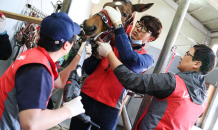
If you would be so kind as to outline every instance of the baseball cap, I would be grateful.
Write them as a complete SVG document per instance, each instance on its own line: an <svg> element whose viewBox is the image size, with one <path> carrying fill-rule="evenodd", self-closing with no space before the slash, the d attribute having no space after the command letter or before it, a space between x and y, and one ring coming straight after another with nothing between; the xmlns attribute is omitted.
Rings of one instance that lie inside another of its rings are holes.
<svg viewBox="0 0 218 130"><path fill-rule="evenodd" d="M50 15L43 19L41 23L40 34L43 34L52 38L55 41L49 41L42 38L39 39L46 43L57 44L62 44L69 40L73 35L77 35L80 33L81 29L79 25L77 23L73 22L71 18L65 12L62 12L58 13L54 13Z"/></svg>

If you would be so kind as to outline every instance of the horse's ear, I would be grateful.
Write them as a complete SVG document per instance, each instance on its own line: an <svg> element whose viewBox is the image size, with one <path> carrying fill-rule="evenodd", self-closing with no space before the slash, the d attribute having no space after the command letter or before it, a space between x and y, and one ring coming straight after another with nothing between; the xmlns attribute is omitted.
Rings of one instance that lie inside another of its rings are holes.
<svg viewBox="0 0 218 130"><path fill-rule="evenodd" d="M149 9L153 4L154 3L151 3L147 4L137 4L133 5L133 13L134 11L138 12L142 12Z"/></svg>

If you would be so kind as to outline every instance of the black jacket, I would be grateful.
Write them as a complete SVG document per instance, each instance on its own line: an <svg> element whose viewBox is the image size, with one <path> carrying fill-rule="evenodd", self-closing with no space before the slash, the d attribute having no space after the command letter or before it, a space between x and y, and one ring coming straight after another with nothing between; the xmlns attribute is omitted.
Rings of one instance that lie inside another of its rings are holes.
<svg viewBox="0 0 218 130"><path fill-rule="evenodd" d="M125 88L133 91L137 93L145 94L145 93L149 95L154 96L159 99L163 99L171 95L175 89L176 85L176 80L174 74L170 73L152 74L137 74L127 69L124 65L121 65L116 68L115 68L114 72L120 82ZM175 74L181 77L185 83L192 101L197 104L201 105L206 99L207 98L206 93L206 89L204 75L201 74L195 71L191 71L187 72L182 72Z"/></svg>
<svg viewBox="0 0 218 130"><path fill-rule="evenodd" d="M8 34L2 34L4 35L0 35L0 60L6 60L11 56L12 52L12 48L10 43Z"/></svg>

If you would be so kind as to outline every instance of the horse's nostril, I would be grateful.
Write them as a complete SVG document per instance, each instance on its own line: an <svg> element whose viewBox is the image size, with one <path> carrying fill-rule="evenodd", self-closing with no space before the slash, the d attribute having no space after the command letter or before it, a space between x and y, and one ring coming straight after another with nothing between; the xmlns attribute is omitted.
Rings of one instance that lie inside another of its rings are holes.
<svg viewBox="0 0 218 130"><path fill-rule="evenodd" d="M90 26L92 27L87 27L87 31L95 31L96 29L96 27L94 26Z"/></svg>
<svg viewBox="0 0 218 130"><path fill-rule="evenodd" d="M90 35L94 33L96 30L97 29L96 26L86 26L84 29L84 30L86 34L86 35Z"/></svg>

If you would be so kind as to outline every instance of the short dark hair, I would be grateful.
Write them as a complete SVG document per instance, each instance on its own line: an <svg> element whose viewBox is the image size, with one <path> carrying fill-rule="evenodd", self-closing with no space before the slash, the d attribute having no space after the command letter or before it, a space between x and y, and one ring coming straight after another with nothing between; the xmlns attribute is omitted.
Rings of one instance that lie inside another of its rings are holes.
<svg viewBox="0 0 218 130"><path fill-rule="evenodd" d="M142 16L140 20L146 27L149 31L151 31L152 34L151 35L156 39L152 40L155 41L159 36L162 30L162 24L158 18L148 15L144 15L146 16Z"/></svg>
<svg viewBox="0 0 218 130"><path fill-rule="evenodd" d="M62 48L63 44L55 44L47 43L39 39L38 44L37 42L38 46L43 47L46 51L50 52L54 52L60 50ZM40 38L43 38L44 40L51 41L56 41L54 39L46 35L42 34L40 34ZM76 39L76 37L74 36L72 37L70 37L72 38L67 41L72 44Z"/></svg>
<svg viewBox="0 0 218 130"><path fill-rule="evenodd" d="M202 64L199 71L200 71L201 74L205 75L209 73L211 71L212 71L216 64L216 56L212 49L207 46L203 44L198 44L200 45L194 45L193 47L195 50L194 54L194 58L191 60L195 61L197 60L202 62Z"/></svg>

